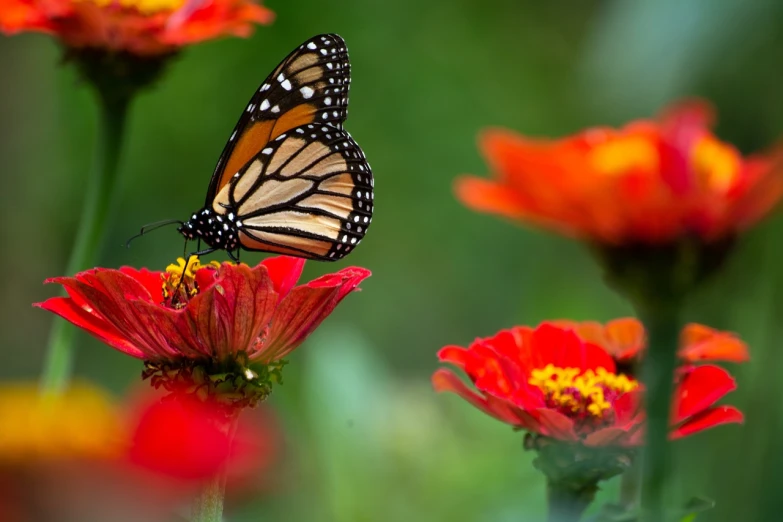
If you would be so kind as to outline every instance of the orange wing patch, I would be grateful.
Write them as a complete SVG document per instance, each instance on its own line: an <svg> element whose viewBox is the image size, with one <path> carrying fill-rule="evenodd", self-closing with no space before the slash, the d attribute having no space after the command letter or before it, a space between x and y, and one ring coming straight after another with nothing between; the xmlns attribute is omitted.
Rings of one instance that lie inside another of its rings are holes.
<svg viewBox="0 0 783 522"><path fill-rule="evenodd" d="M301 104L284 113L278 120L266 120L254 122L247 126L238 139L229 157L224 169L219 183L215 191L217 193L230 181L234 174L238 172L270 142L282 134L296 127L311 123L315 120L316 107L309 104Z"/></svg>
<svg viewBox="0 0 783 522"><path fill-rule="evenodd" d="M275 125L275 121L262 121L251 123L242 133L232 151L224 168L222 176L215 193L218 193L227 184L234 174L247 164L247 162L257 155L264 145L272 139L271 135Z"/></svg>

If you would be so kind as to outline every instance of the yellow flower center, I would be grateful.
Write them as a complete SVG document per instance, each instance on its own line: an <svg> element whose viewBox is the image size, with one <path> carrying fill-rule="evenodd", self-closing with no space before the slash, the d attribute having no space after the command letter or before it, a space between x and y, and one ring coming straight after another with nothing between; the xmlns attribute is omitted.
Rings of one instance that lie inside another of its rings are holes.
<svg viewBox="0 0 783 522"><path fill-rule="evenodd" d="M162 276L162 289L164 298L168 301L175 307L179 305L183 306L189 297L195 296L199 290L195 277L195 273L202 268L207 268L220 269L220 263L216 261L211 261L205 265L200 263L198 256L192 254L186 263L183 257L178 258L176 263L169 264Z"/></svg>
<svg viewBox="0 0 783 522"><path fill-rule="evenodd" d="M612 373L603 368L599 368L595 371L591 370L583 371L577 368L560 368L550 364L544 368L532 370L528 383L541 389L545 394L548 405L559 410L570 417L586 417L601 418L606 410L610 409L612 400L622 394L631 391L637 387L638 383L624 375Z"/></svg>
<svg viewBox="0 0 783 522"><path fill-rule="evenodd" d="M5 384L0 387L0 425L4 426L0 432L0 462L20 463L38 460L77 458L102 458L115 456L121 452L125 443L123 425L120 417L107 397L100 391L90 386L77 384L61 395L42 397L36 384Z"/></svg>
<svg viewBox="0 0 783 522"><path fill-rule="evenodd" d="M738 153L731 147L710 136L705 136L698 141L691 152L690 162L704 188L721 192L727 191L734 183L740 171L740 158Z"/></svg>
<svg viewBox="0 0 783 522"><path fill-rule="evenodd" d="M616 176L624 174L630 171L640 170L647 172L655 172L659 166L659 154L655 146L646 138L635 136L631 136L614 139L594 147L590 153L589 159L593 167L599 172L607 175Z"/></svg>
<svg viewBox="0 0 783 522"><path fill-rule="evenodd" d="M117 6L130 9L134 9L145 15L150 15L164 11L175 11L184 5L185 0L87 0L101 7Z"/></svg>

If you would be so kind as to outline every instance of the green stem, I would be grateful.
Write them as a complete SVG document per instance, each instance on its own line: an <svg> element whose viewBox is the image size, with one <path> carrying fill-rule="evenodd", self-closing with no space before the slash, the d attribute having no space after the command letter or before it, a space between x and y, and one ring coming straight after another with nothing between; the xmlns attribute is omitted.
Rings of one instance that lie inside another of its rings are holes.
<svg viewBox="0 0 783 522"><path fill-rule="evenodd" d="M226 468L224 467L222 471L210 481L206 482L194 501L192 508L191 522L221 522L222 518L226 479ZM238 426L239 416L240 412L234 412L223 427L229 438L229 447L233 446L234 438Z"/></svg>
<svg viewBox="0 0 783 522"><path fill-rule="evenodd" d="M191 522L218 522L222 521L223 504L225 489L225 473L221 473L205 484L193 503Z"/></svg>
<svg viewBox="0 0 783 522"><path fill-rule="evenodd" d="M672 393L680 329L679 316L679 305L676 301L664 305L641 310L639 315L647 330L648 338L648 345L642 372L643 380L646 387L646 410L647 414L646 445L643 455L642 470L644 475L641 492L642 520L646 522L660 522L664 521L665 501L665 486L669 469L669 449L668 438Z"/></svg>
<svg viewBox="0 0 783 522"><path fill-rule="evenodd" d="M129 96L114 96L99 90L98 95L99 124L97 131L97 141L94 158L75 242L65 273L70 276L94 264L97 258L107 224L107 217L117 178L117 170L127 114L131 99ZM73 342L76 329L65 321L56 320L50 335L41 383L42 390L47 393L58 393L68 384L74 357Z"/></svg>
<svg viewBox="0 0 783 522"><path fill-rule="evenodd" d="M591 484L585 487L575 487L570 484L547 480L547 489L548 522L578 522L587 508L593 500L598 489L595 484Z"/></svg>

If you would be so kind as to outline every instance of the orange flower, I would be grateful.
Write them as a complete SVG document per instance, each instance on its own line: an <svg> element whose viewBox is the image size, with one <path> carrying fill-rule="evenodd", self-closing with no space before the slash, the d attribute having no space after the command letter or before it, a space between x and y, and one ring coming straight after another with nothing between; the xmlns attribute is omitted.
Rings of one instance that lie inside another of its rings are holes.
<svg viewBox="0 0 783 522"><path fill-rule="evenodd" d="M634 243L654 244L671 243L683 237L695 236L705 242L726 238L753 225L773 208L783 196L783 178L773 156L744 158L733 146L717 139L710 131L714 113L705 102L691 101L674 106L655 121L636 121L621 129L593 128L560 140L533 139L502 130L489 130L480 137L480 146L495 176L494 181L468 176L458 179L455 187L458 198L470 208L549 228L567 235L611 245Z"/></svg>
<svg viewBox="0 0 783 522"><path fill-rule="evenodd" d="M0 31L10 34L26 31L35 31L54 34L69 48L99 48L145 56L158 55L172 52L183 46L226 35L247 36L252 32L253 24L270 24L275 14L268 9L249 0L0 0Z"/></svg>

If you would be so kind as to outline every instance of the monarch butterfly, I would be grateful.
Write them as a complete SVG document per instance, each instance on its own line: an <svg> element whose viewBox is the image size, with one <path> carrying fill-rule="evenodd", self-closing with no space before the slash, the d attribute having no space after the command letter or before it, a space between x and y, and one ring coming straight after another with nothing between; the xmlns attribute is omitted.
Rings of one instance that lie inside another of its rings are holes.
<svg viewBox="0 0 783 522"><path fill-rule="evenodd" d="M257 89L235 127L218 161L210 182L204 207L178 226L178 230L186 239L204 241L210 248L196 253L200 255L223 249L233 260L238 260L239 249L272 252L325 261L338 260L350 252L363 238L372 220L374 179L362 149L343 128L347 113L350 78L350 65L344 40L336 34L322 34L307 40L284 59Z"/></svg>

